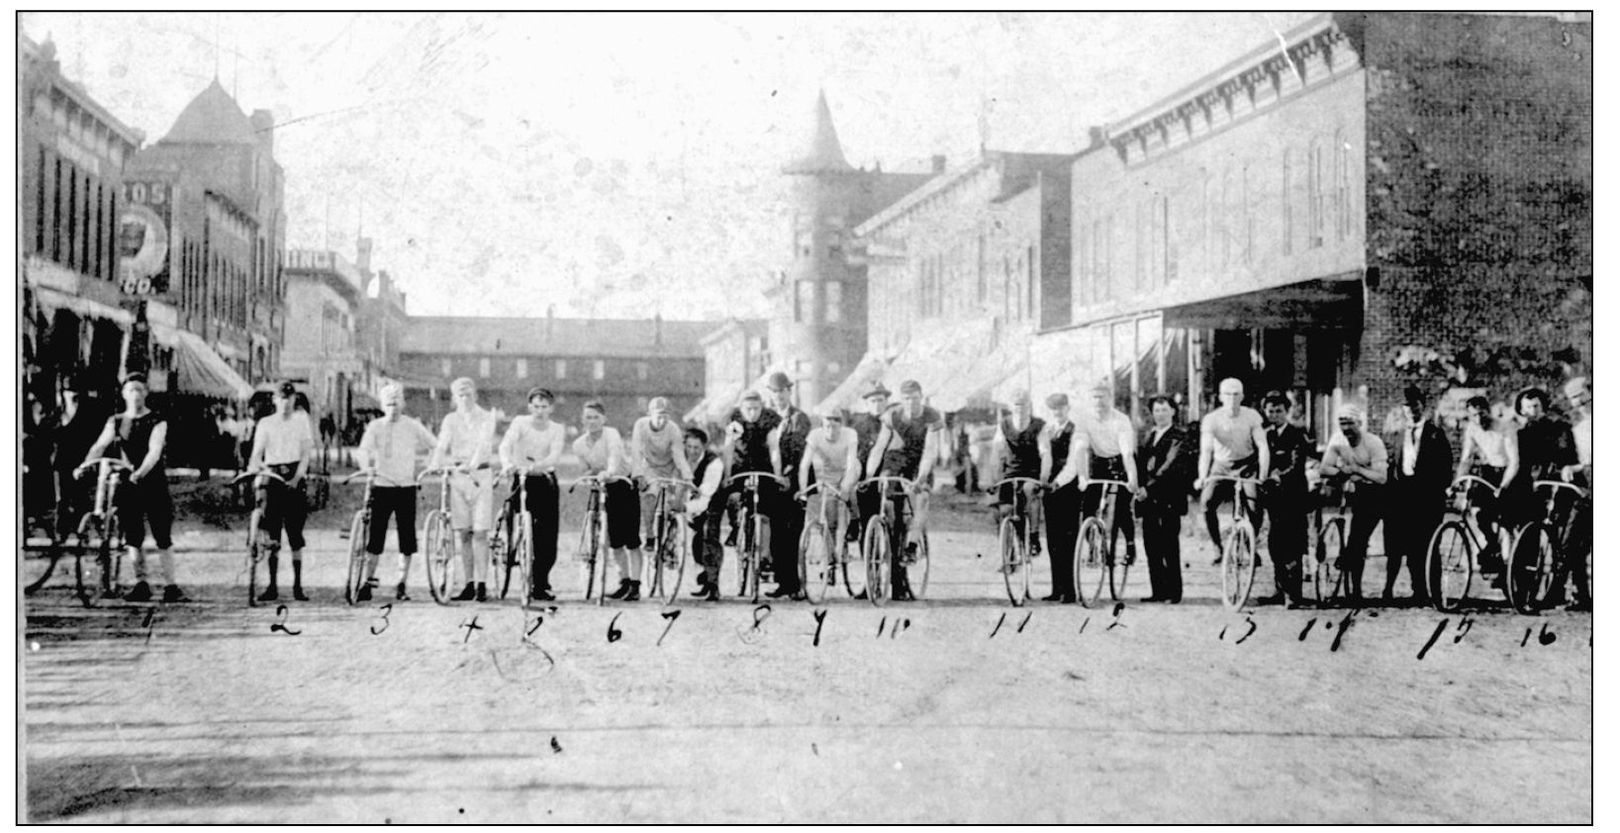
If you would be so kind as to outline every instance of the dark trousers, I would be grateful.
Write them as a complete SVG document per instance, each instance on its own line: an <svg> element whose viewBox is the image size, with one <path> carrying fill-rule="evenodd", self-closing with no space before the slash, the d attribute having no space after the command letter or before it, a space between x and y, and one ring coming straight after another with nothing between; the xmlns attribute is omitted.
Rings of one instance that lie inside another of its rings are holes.
<svg viewBox="0 0 1620 833"><path fill-rule="evenodd" d="M693 531L692 549L694 560L702 569L699 580L700 585L718 586L720 571L723 560L723 550L720 531L723 511L711 509L693 519L691 523Z"/></svg>
<svg viewBox="0 0 1620 833"><path fill-rule="evenodd" d="M1134 555L1136 551L1136 532L1132 506L1133 501L1124 487L1118 487L1115 493L1114 524L1124 532L1127 553ZM1105 458L1093 456L1090 465L1090 477L1094 479L1106 479L1127 482L1122 457ZM1086 518L1098 514L1103 488L1099 484L1086 488L1083 499L1083 511ZM1111 539L1113 530L1108 530Z"/></svg>
<svg viewBox="0 0 1620 833"><path fill-rule="evenodd" d="M1587 557L1592 552L1593 538L1593 509L1591 501L1587 499L1572 507L1573 514L1563 548L1565 555L1560 572L1554 578L1554 593L1562 591L1566 580L1565 573L1573 573L1577 601L1590 604L1591 600L1590 578L1587 565Z"/></svg>
<svg viewBox="0 0 1620 833"><path fill-rule="evenodd" d="M1381 520L1384 513L1384 488L1380 485L1362 482L1356 484L1355 491L1348 497L1348 506L1352 515L1347 539L1340 557L1341 569L1346 579L1348 596L1359 601L1363 596L1361 584L1367 550L1373 532Z"/></svg>
<svg viewBox="0 0 1620 833"><path fill-rule="evenodd" d="M1181 528L1181 515L1172 509L1145 504L1141 508L1142 533L1149 573L1152 596L1174 602L1180 602L1182 598L1181 560L1179 539Z"/></svg>
<svg viewBox="0 0 1620 833"><path fill-rule="evenodd" d="M852 542L861 542L868 520L879 513L880 501L880 489L874 485L863 488L857 488L855 497L856 517L854 522L849 525L849 529L846 535L846 540Z"/></svg>
<svg viewBox="0 0 1620 833"><path fill-rule="evenodd" d="M1269 522L1267 541L1277 590L1291 599L1296 599L1300 592L1302 559L1308 548L1309 511L1303 494L1280 494L1273 492L1262 497Z"/></svg>
<svg viewBox="0 0 1620 833"><path fill-rule="evenodd" d="M558 526L559 492L555 478L547 476L528 476L526 480L526 503L524 507L531 515L531 538L533 553L531 584L534 593L550 590L550 573L556 563Z"/></svg>
<svg viewBox="0 0 1620 833"><path fill-rule="evenodd" d="M289 549L300 552L306 546L303 534L307 511L304 489L285 486L278 482L266 479L262 494L264 511L261 527L271 542L272 549L278 548L282 529L285 527ZM296 471L297 465L271 465L269 469L285 479L290 479Z"/></svg>
<svg viewBox="0 0 1620 833"><path fill-rule="evenodd" d="M1076 591L1073 573L1073 560L1080 519L1081 496L1076 484L1072 483L1050 492L1044 497L1046 527L1050 553L1053 582L1053 593L1065 597L1073 597Z"/></svg>
<svg viewBox="0 0 1620 833"><path fill-rule="evenodd" d="M72 469L55 471L57 504L55 518L56 530L59 539L77 531L77 526L84 514L90 510L93 485L91 481L78 479L73 476Z"/></svg>
<svg viewBox="0 0 1620 833"><path fill-rule="evenodd" d="M804 508L788 495L778 493L764 498L762 502L775 507L770 517L771 529L770 550L774 573L779 589L794 590L799 588L798 565L798 547L804 524Z"/></svg>
<svg viewBox="0 0 1620 833"><path fill-rule="evenodd" d="M1426 566L1425 562L1429 541L1445 515L1445 493L1426 492L1416 482L1398 479L1387 486L1389 510L1384 519L1384 543L1387 561L1387 569L1384 588L1386 594L1391 592L1404 561L1407 569L1414 599L1425 600L1428 596Z"/></svg>
<svg viewBox="0 0 1620 833"><path fill-rule="evenodd" d="M408 556L414 554L417 548L415 525L417 488L413 486L374 486L371 490L370 508L371 514L366 551L372 555L381 555L385 544L387 523L391 514L396 520L400 554Z"/></svg>
<svg viewBox="0 0 1620 833"><path fill-rule="evenodd" d="M135 485L126 478L121 484L115 497L118 520L127 546L143 546L148 525L153 539L159 549L172 548L171 532L173 512L166 474L160 469L155 469Z"/></svg>

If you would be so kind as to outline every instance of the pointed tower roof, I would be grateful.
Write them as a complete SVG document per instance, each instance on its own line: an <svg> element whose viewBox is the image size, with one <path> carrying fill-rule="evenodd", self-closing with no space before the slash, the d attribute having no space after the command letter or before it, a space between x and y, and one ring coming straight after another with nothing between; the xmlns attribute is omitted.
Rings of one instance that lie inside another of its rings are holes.
<svg viewBox="0 0 1620 833"><path fill-rule="evenodd" d="M193 99L184 109L169 132L161 141L165 142L226 143L241 143L252 144L256 142L254 128L235 100L223 88L216 77L210 85Z"/></svg>
<svg viewBox="0 0 1620 833"><path fill-rule="evenodd" d="M814 131L808 144L782 169L785 174L811 174L827 172L850 172L855 170L844 157L827 102L824 90L819 93L816 107Z"/></svg>

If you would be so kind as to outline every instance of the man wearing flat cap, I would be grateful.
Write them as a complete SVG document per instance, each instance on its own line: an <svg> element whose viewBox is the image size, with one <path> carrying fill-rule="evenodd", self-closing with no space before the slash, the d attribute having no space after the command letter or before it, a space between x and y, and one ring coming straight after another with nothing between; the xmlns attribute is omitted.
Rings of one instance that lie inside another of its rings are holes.
<svg viewBox="0 0 1620 833"><path fill-rule="evenodd" d="M882 417L891 407L890 400L891 392L879 381L873 381L862 394L863 411L852 416L850 426L855 432L857 440L856 454L862 471L857 472L857 480L863 477L875 476L876 472L865 468L872 449L882 428ZM869 519L878 513L879 506L878 493L872 489L859 489L856 494L855 502L857 513L856 523L850 525L845 540L856 542Z"/></svg>
<svg viewBox="0 0 1620 833"><path fill-rule="evenodd" d="M885 413L881 420L880 431L866 462L867 476L895 476L915 481L915 492L906 500L904 495L889 492L889 497L897 502L896 536L906 544L893 552L892 575L892 597L897 600L914 600L905 567L915 560L918 544L909 534L909 529L926 529L928 481L943 438L944 422L937 410L923 404L924 395L920 383L908 379L900 385L902 405ZM905 510L909 504L916 517L908 523Z"/></svg>
<svg viewBox="0 0 1620 833"><path fill-rule="evenodd" d="M270 542L268 587L258 596L258 601L275 601L278 597L278 573L281 530L285 527L293 571L293 598L300 601L307 601L302 586L302 558L305 541L303 531L307 510L303 485L315 444L314 433L307 412L295 409L297 390L291 382L281 382L274 395L275 412L260 419L257 424L247 466L248 471L266 470L282 478L279 482L269 478L259 478L256 490L261 496L264 508L262 527Z"/></svg>

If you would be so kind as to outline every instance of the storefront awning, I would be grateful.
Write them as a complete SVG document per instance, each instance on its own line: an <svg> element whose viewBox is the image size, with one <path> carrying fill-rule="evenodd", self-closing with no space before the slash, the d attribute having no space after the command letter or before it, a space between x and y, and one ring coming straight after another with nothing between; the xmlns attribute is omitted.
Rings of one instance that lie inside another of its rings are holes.
<svg viewBox="0 0 1620 833"><path fill-rule="evenodd" d="M216 397L244 400L251 396L253 389L234 369L199 336L191 332L158 324L151 324L152 338L159 343L175 349L176 392L200 394Z"/></svg>
<svg viewBox="0 0 1620 833"><path fill-rule="evenodd" d="M1340 277L1308 281L1163 309L1164 327L1199 329L1290 329L1313 330L1359 330L1363 325L1363 290L1361 280L1347 280Z"/></svg>
<svg viewBox="0 0 1620 833"><path fill-rule="evenodd" d="M82 317L105 319L123 325L133 325L134 317L131 312L90 299L42 286L32 286L33 296L41 307L49 310L67 309Z"/></svg>

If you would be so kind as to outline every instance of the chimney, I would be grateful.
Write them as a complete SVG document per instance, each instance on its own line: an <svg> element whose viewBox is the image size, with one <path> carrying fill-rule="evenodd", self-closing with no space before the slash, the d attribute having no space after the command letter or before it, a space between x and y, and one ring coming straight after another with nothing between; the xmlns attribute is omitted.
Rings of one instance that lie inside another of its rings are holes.
<svg viewBox="0 0 1620 833"><path fill-rule="evenodd" d="M946 156L941 154L936 154L931 157L932 171L935 175L944 173L946 169Z"/></svg>
<svg viewBox="0 0 1620 833"><path fill-rule="evenodd" d="M274 119L271 111L263 109L256 109L250 117L250 122L261 145L267 155L273 155L273 139Z"/></svg>

